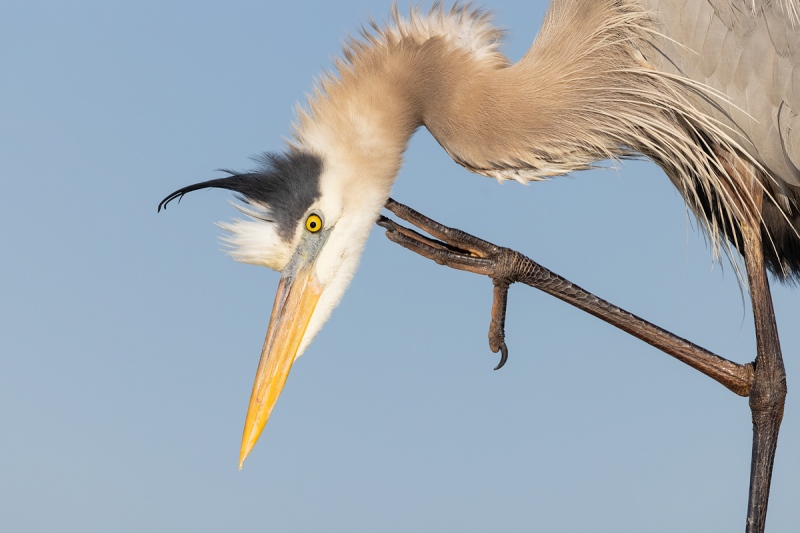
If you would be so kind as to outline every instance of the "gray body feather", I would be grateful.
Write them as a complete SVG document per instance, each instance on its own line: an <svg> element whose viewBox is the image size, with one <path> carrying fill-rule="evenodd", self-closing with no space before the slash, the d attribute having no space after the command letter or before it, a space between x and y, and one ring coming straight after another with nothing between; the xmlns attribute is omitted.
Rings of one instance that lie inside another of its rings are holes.
<svg viewBox="0 0 800 533"><path fill-rule="evenodd" d="M651 15L657 35L650 40L651 48L642 50L646 60L654 69L688 78L718 92L719 96L712 96L706 91L691 93L690 98L697 108L727 127L732 137L763 169L762 182L772 201L766 202L763 211L765 254L773 272L783 279L796 278L800 264L800 120L800 22L797 1L705 0L646 0L645 8ZM713 209L714 201L698 190L701 200L695 208L723 220ZM721 230L733 243L739 242L737 225L722 225Z"/></svg>
<svg viewBox="0 0 800 533"><path fill-rule="evenodd" d="M800 20L796 20L786 6L776 2L740 0L647 0L647 9L653 16L657 30L667 37L653 40L659 52L646 54L647 61L658 70L683 75L722 93L727 98L716 98L713 103L696 99L696 103L702 110L731 127L737 141L780 183L800 187L800 39Z"/></svg>

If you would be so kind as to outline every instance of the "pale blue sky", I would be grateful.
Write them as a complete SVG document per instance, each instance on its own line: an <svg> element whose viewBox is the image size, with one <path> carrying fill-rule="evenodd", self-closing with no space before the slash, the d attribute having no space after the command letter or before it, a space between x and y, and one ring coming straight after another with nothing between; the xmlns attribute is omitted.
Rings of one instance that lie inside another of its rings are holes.
<svg viewBox="0 0 800 533"><path fill-rule="evenodd" d="M507 326L510 362L498 373L486 339L492 286L490 280L441 268L391 244L376 227L351 288L314 343L295 366L263 437L240 473L236 468L243 420L279 275L265 269L235 263L221 252L215 222L236 216L225 191L200 192L156 215L156 204L175 188L215 177L214 168L248 168L250 155L281 148L296 103L339 49L342 38L370 16L384 20L390 2L343 0L336 2L6 2L0 22L0 155L3 189L0 195L0 421L0 520L5 531L58 532L224 531L363 532L593 531L650 532L742 530L746 505L751 432L747 402L634 338L528 287L512 287ZM728 265L713 265L704 239L693 229L680 197L660 171L650 163L630 162L618 171L593 171L525 187L474 176L452 162L424 130L414 137L392 196L431 216L523 252L588 289L724 356L745 363L755 356L750 310ZM772 531L795 531L800 523L800 402L795 392L800 372L797 292L773 286L790 390L776 466L768 525ZM505 50L514 60L522 56L538 28L546 2L491 0L498 24L511 30Z"/></svg>

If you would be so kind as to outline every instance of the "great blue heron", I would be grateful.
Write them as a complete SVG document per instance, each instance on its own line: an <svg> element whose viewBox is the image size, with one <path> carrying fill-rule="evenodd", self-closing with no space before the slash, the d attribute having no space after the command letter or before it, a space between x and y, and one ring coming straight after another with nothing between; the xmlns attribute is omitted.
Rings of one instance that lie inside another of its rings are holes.
<svg viewBox="0 0 800 533"><path fill-rule="evenodd" d="M754 423L754 460L748 528L762 530L771 468L787 388L765 268L784 281L800 277L800 0L553 0L540 32L527 54L513 65L499 50L501 32L491 25L489 16L467 4L446 9L438 2L429 13L414 11L405 19L395 10L387 27L375 25L359 39L349 41L336 65L338 75L324 75L299 116L285 154L266 154L257 170L199 183L173 192L158 208L193 190L214 187L237 191L249 218L226 225L234 259L273 268L282 274L250 402L241 450L240 465L259 437L295 359L304 351L339 301L355 271L367 236L388 198L410 136L424 125L454 160L471 171L499 179L540 180L590 167L595 161L643 155L662 167L707 231L715 253L740 251L744 257L756 323L758 354L748 389Z"/></svg>

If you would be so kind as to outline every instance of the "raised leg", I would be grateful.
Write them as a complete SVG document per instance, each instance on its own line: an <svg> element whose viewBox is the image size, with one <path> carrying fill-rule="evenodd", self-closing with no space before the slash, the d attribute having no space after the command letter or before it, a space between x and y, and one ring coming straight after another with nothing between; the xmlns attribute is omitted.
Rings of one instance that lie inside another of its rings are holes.
<svg viewBox="0 0 800 533"><path fill-rule="evenodd" d="M492 323L489 334L490 347L495 353L499 349L505 353L500 368L506 357L503 329L507 288L513 282L520 282L548 293L613 325L652 345L705 374L740 396L748 396L753 382L753 364L742 365L723 358L665 330L596 296L513 250L495 245L459 230L442 225L404 205L390 199L385 206L397 216L432 235L435 239L428 238L385 217L381 217L377 223L386 230L389 239L423 256L449 267L489 276L495 282L495 297L492 309Z"/></svg>

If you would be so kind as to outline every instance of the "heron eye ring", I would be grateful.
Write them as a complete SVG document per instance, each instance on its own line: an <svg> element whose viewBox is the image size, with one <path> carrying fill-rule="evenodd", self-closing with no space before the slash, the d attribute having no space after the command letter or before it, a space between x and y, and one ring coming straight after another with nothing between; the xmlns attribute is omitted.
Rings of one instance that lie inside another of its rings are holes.
<svg viewBox="0 0 800 533"><path fill-rule="evenodd" d="M322 221L320 217L315 214L310 214L306 220L305 226L308 231L312 233L316 233L322 229Z"/></svg>

